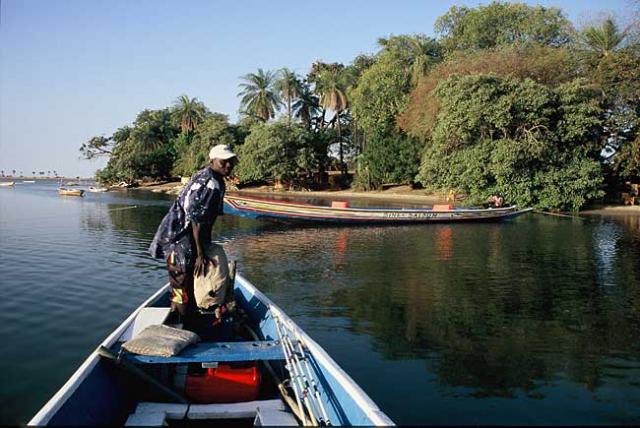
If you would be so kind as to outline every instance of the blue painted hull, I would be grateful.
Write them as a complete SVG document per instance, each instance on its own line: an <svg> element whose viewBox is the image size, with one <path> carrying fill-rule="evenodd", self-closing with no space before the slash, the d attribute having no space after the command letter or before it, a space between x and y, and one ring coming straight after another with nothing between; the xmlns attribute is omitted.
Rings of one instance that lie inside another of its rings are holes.
<svg viewBox="0 0 640 428"><path fill-rule="evenodd" d="M226 195L225 200L225 213L252 218L267 218L290 221L310 223L351 225L413 224L457 222L478 222L499 221L512 218L531 211L531 209L519 209L515 206L485 209L466 209L462 208L444 209L429 209L367 208L332 207L298 203L284 202L270 199L235 195Z"/></svg>
<svg viewBox="0 0 640 428"><path fill-rule="evenodd" d="M216 354L216 343L207 343L208 349L195 349L179 354L180 360L166 360L166 365L189 362L189 358L205 361L202 356L215 355L207 361L231 359L235 361L268 360L275 370L286 375L285 356L278 356L275 344L282 345L285 337L299 344L301 351L298 355L306 355L312 375L317 382L319 398L323 405L331 425L394 425L391 421L343 370L303 331L279 308L245 279L237 276L235 290L236 303L248 315L248 321L264 349L242 342L229 345L236 348ZM52 399L34 417L28 425L122 425L139 413L142 403L158 402L157 391L153 391L116 366L113 362L100 356L97 349ZM133 335L142 314L150 310L164 310L169 304L168 285L165 285L142 305L101 344L116 354L122 342ZM162 359L153 357L154 361L141 361L146 364L160 367L164 366ZM278 392L267 397L269 403L283 399ZM206 405L191 404L185 409L206 409ZM129 361L139 363L136 359L133 355ZM286 408L279 413L287 414ZM289 420L295 420L289 413ZM244 351L245 355L235 355ZM171 412L163 412L166 417ZM169 404L174 407L180 404Z"/></svg>

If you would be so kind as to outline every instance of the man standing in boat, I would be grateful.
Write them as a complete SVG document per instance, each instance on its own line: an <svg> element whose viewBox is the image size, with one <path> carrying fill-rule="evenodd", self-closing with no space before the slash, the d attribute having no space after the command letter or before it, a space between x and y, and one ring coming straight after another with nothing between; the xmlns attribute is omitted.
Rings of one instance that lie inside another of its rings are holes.
<svg viewBox="0 0 640 428"><path fill-rule="evenodd" d="M216 261L207 259L207 250L211 243L212 228L218 216L223 214L225 187L224 178L230 175L237 162L237 155L226 145L216 145L209 152L210 162L208 166L194 174L177 198L161 222L150 246L149 251L153 257L166 259L171 289L171 302L172 310L176 310L183 316L187 314L188 308L193 307L194 294L193 287L194 275L204 274L207 265Z"/></svg>

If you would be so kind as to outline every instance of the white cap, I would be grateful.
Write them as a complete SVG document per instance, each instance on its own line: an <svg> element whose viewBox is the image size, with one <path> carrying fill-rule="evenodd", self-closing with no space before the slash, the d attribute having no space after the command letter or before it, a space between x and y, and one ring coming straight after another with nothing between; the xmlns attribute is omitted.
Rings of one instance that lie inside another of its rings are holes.
<svg viewBox="0 0 640 428"><path fill-rule="evenodd" d="M209 159L221 159L225 160L233 158L238 156L232 152L229 145L220 144L215 146L210 150L209 155Z"/></svg>

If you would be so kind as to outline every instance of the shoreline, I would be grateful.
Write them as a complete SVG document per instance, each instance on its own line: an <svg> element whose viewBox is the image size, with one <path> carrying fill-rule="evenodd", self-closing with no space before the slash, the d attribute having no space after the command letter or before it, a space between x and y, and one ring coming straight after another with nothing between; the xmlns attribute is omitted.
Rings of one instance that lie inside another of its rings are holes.
<svg viewBox="0 0 640 428"><path fill-rule="evenodd" d="M428 205L447 203L446 198L440 195L428 193L423 190L412 189L408 186L399 186L380 191L359 192L350 189L330 191L300 191L276 190L271 186L259 186L235 190L234 192L243 194L283 196L339 199L343 198L354 199L363 199L410 203L421 203ZM563 213L569 216L580 216L609 215L615 216L628 215L640 215L640 205L627 206L623 205L602 205L598 204L575 214L569 213ZM149 183L129 190L141 190L177 195L185 185L175 180L174 182Z"/></svg>

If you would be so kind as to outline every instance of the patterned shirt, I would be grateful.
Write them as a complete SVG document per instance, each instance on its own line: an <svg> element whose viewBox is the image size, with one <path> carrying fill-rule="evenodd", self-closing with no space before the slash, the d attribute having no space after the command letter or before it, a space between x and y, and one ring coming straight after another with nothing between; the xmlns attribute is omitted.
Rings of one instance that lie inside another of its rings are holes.
<svg viewBox="0 0 640 428"><path fill-rule="evenodd" d="M222 176L207 166L195 174L180 193L161 222L149 248L150 254L156 258L165 258L173 253L175 257L175 264L183 271L192 268L195 261L194 253L195 249L190 223L213 223L218 215L223 215L225 184Z"/></svg>

